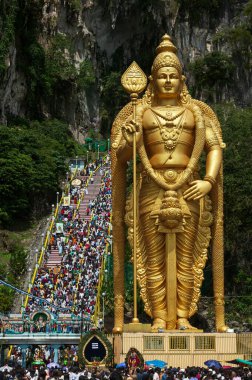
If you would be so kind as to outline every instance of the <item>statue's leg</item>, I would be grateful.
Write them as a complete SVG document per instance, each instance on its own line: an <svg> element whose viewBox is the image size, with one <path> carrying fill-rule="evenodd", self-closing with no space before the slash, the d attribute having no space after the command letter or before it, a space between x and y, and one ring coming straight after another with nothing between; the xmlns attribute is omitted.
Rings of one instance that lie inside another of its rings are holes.
<svg viewBox="0 0 252 380"><path fill-rule="evenodd" d="M147 252L147 284L152 313L154 321L153 322L153 328L166 328L167 311L166 310L166 293L165 270L165 234L159 233L155 224L155 218L150 218L150 213L147 213L141 216L141 224L144 236L144 239Z"/></svg>
<svg viewBox="0 0 252 380"><path fill-rule="evenodd" d="M177 306L178 328L192 328L188 321L189 315L189 311L192 300L194 285L193 262L193 258L194 246L197 234L198 224L199 219L198 214L191 211L191 218L186 219L186 223L184 226L184 233L177 233L177 302Z"/></svg>

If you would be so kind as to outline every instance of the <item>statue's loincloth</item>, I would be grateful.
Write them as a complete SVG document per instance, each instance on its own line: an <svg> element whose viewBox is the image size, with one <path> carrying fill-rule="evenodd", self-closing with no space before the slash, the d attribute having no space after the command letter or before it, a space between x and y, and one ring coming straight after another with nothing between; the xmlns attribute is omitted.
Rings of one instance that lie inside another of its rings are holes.
<svg viewBox="0 0 252 380"><path fill-rule="evenodd" d="M140 216L146 213L151 213L150 217L157 217L159 211L161 206L162 201L165 191L158 185L144 172L142 175L142 180L141 189L139 195L139 214ZM184 218L190 217L192 213L199 215L200 203L199 201L186 201L183 197L183 193L190 187L189 183L200 178L197 171L190 178L186 184L185 184L177 191ZM164 175L164 179L167 172L171 177L172 175L175 177L183 171L181 170L170 170L159 170L160 174Z"/></svg>

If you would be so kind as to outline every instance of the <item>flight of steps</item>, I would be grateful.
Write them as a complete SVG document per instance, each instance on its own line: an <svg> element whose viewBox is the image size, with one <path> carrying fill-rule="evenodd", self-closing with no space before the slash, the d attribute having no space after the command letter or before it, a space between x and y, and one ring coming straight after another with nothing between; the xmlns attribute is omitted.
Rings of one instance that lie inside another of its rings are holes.
<svg viewBox="0 0 252 380"><path fill-rule="evenodd" d="M91 212L88 216L86 212L90 200L94 200L97 196L99 192L101 185L101 177L99 174L99 170L96 175L93 176L94 180L93 184L92 185L90 181L88 187L88 194L84 194L84 197L81 203L80 202L79 212L81 219L83 219L89 221L91 218Z"/></svg>
<svg viewBox="0 0 252 380"><path fill-rule="evenodd" d="M47 261L46 266L48 268L52 268L56 267L56 266L61 264L61 256L59 254L58 248L56 248L56 249L52 247L50 253L49 257Z"/></svg>
<svg viewBox="0 0 252 380"><path fill-rule="evenodd" d="M94 180L93 185L89 180L88 190L88 194L84 194L84 197L81 203L80 202L79 212L81 219L88 220L88 222L91 218L91 213L87 216L86 210L88 206L90 200L94 200L97 196L99 192L101 185L101 176L99 173L99 169L96 174L93 176ZM61 265L61 259L62 259L60 255L57 246L56 248L52 247L50 253L49 257L47 261L46 266L48 268L54 268L58 265ZM89 178L87 177L80 177L84 181ZM76 208L77 205L76 205L72 203L73 208Z"/></svg>

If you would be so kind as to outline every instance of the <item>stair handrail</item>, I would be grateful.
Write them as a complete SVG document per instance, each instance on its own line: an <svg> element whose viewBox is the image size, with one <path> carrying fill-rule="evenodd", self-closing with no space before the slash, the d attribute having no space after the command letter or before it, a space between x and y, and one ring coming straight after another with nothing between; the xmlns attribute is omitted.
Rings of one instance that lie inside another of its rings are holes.
<svg viewBox="0 0 252 380"><path fill-rule="evenodd" d="M98 321L100 314L100 307L101 295L102 285L103 287L104 274L106 267L108 251L108 248L110 244L108 241L106 243L105 252L103 256L102 255L102 260L100 270L98 283L97 290L98 288L97 293L95 309L94 316L94 323L97 327L98 325ZM108 227L108 232L107 236L110 236L111 228L112 213L111 212L110 220L109 229Z"/></svg>
<svg viewBox="0 0 252 380"><path fill-rule="evenodd" d="M105 271L109 245L108 238L107 240L105 250L105 252L102 257L101 267L100 268L98 284L97 289L97 294L96 301L95 310L94 314L93 319L95 325L98 326L98 319L100 315L100 308L101 292L103 284L104 274ZM107 237L110 236L111 232L112 210L111 212L110 215L110 221L108 229Z"/></svg>

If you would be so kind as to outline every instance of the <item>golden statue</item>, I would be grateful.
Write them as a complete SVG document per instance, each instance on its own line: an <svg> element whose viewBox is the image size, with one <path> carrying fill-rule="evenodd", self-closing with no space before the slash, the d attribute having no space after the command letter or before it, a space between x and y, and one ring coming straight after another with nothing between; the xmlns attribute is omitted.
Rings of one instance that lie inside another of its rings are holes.
<svg viewBox="0 0 252 380"><path fill-rule="evenodd" d="M160 329L194 329L187 320L196 312L203 278L203 271L207 258L207 250L211 239L216 330L223 333L226 329L224 318L223 226L222 155L222 149L226 146L223 142L219 122L211 108L204 103L191 98L186 87L181 64L176 54L177 50L169 36L165 34L156 50L157 54L152 66L148 87L141 99L137 100L137 94L132 95L133 102L126 105L118 114L113 124L111 137L112 141L112 182L114 282L115 312L115 321L114 334L123 332L124 306L124 279L125 221L128 226L128 240L134 247L133 230L134 225L136 234L135 249L135 271L146 313L153 318L153 331ZM137 167L137 182L135 192L135 200L133 203L133 191L126 203L126 177L127 161L132 158L134 144L141 162ZM199 160L204 150L206 154L206 166L203 181L199 175ZM134 66L131 73L135 86L141 78L141 72ZM134 202L137 208L134 221L133 215ZM127 82L128 78L121 81Z"/></svg>

